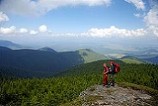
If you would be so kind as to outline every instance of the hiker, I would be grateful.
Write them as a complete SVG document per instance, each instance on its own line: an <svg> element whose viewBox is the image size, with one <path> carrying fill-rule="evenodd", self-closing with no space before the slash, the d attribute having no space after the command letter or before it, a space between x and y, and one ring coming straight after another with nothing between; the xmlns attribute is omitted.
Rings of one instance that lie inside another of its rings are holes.
<svg viewBox="0 0 158 106"><path fill-rule="evenodd" d="M110 77L109 75L110 79L110 84L111 86L115 86L115 74L119 72L120 71L120 67L119 64L116 63L112 61L111 60L110 65L111 65L109 73Z"/></svg>
<svg viewBox="0 0 158 106"><path fill-rule="evenodd" d="M105 62L103 65L104 68L103 73L103 86L107 86L108 84L108 75L109 69L107 65L106 64Z"/></svg>

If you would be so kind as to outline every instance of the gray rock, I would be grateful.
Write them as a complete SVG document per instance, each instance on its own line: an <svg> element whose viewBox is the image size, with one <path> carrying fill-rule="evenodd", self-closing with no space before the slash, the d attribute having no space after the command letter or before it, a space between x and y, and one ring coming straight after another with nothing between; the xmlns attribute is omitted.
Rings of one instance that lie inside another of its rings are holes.
<svg viewBox="0 0 158 106"><path fill-rule="evenodd" d="M82 104L82 106L130 106L128 105L133 106L138 106L136 105L143 106L151 106L150 104L145 102L146 100L151 99L151 96L145 93L146 92L137 91L139 90L134 90L129 88L125 88L117 86L117 85L114 87L107 88L102 86L103 85L95 85L87 89L83 92L80 95L81 98L85 98L84 99L87 103ZM90 101L89 102L88 97L92 97L94 98Z"/></svg>

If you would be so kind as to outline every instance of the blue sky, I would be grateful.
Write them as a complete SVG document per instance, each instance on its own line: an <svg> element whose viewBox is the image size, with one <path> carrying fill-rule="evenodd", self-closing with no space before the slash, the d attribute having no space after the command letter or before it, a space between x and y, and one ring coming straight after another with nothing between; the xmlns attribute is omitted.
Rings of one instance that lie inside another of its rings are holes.
<svg viewBox="0 0 158 106"><path fill-rule="evenodd" d="M10 17L10 21L4 24L7 26L12 25L16 25L16 27L25 27L32 28L37 27L43 24L45 24L50 27L50 28L61 32L70 31L84 31L89 29L92 27L102 28L112 26L114 25L122 28L133 29L141 28L144 26L144 22L139 18L135 17L133 14L138 12L142 13L142 11L137 11L137 9L132 5L128 3L123 0L116 0L111 3L111 6L108 7L104 5L96 6L90 6L92 7L82 5L80 6L68 6L60 7L45 14L41 16L21 16L9 13L8 16ZM134 22L135 24L132 23Z"/></svg>
<svg viewBox="0 0 158 106"><path fill-rule="evenodd" d="M158 7L157 0L1 0L0 7L0 39L6 40L10 40L15 42L27 45L31 45L46 46L52 46L52 41L59 45L63 45L63 42L70 46L72 41L78 42L79 45L83 44L92 45L91 39L96 39L95 43L99 43L101 40L99 39L105 39L105 42L113 40L119 39L126 44L127 41L132 42L129 44L133 44L133 42L137 42L137 39L150 39L154 46L157 45L158 31ZM146 40L142 40L143 44L146 45ZM116 44L121 45L118 41Z"/></svg>

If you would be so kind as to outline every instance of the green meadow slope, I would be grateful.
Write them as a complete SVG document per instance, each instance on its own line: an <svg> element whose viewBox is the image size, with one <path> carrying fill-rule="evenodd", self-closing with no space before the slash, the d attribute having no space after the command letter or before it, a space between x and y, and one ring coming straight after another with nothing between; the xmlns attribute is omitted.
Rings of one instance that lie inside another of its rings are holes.
<svg viewBox="0 0 158 106"><path fill-rule="evenodd" d="M126 57L122 57L120 60L126 63L133 64L140 64L145 63L145 61L134 57L128 56L124 56Z"/></svg>
<svg viewBox="0 0 158 106"><path fill-rule="evenodd" d="M105 60L110 59L110 58L101 54L95 52L89 49L82 49L78 50L79 53L80 54L84 61L84 63L87 63L99 60Z"/></svg>

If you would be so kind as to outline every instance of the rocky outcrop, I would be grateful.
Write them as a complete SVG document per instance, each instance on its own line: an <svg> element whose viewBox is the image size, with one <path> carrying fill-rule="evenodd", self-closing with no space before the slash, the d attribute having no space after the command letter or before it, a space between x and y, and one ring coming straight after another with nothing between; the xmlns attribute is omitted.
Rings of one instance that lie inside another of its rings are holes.
<svg viewBox="0 0 158 106"><path fill-rule="evenodd" d="M152 100L152 96L151 96L145 92L140 90L134 90L130 88L124 88L117 85L115 87L111 87L107 88L108 87L104 87L101 85L95 85L80 93L80 97L82 101L82 106L153 106L153 102L150 100Z"/></svg>

